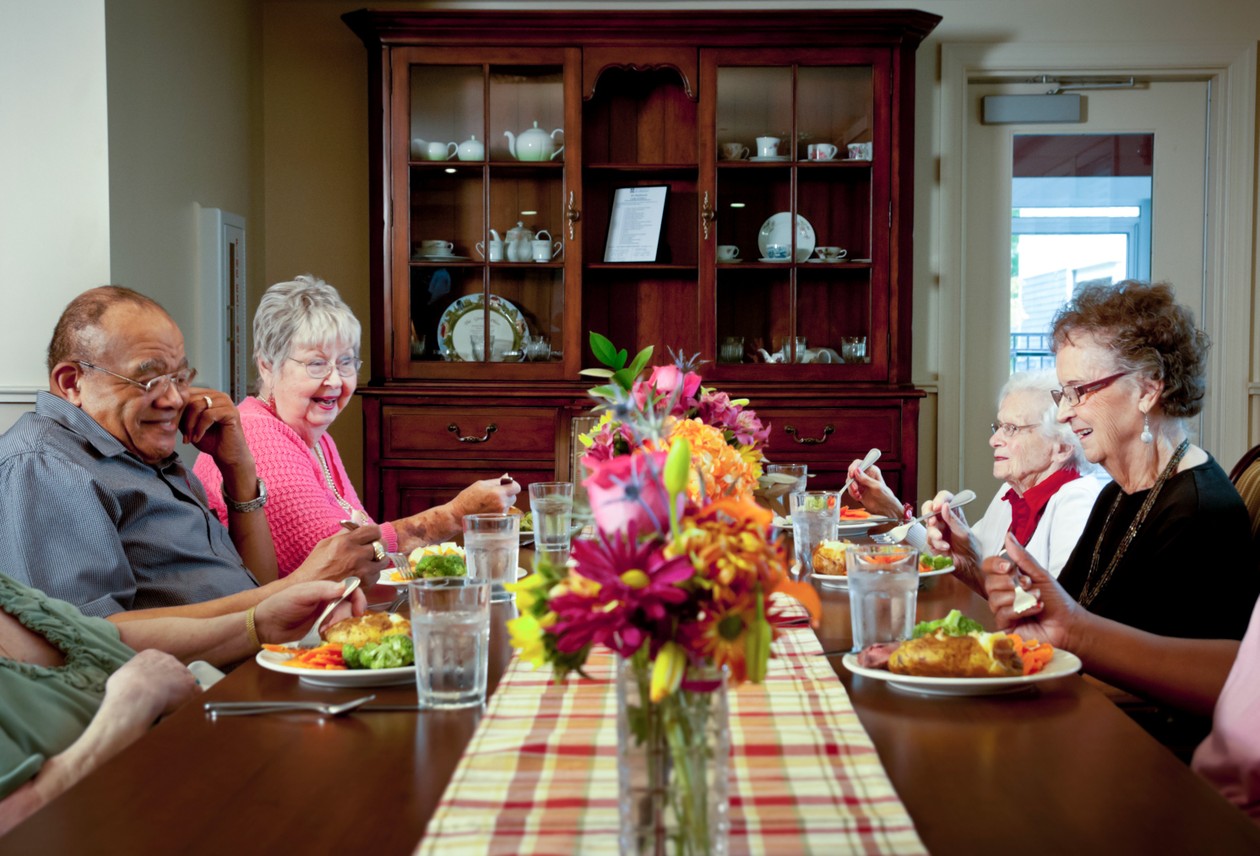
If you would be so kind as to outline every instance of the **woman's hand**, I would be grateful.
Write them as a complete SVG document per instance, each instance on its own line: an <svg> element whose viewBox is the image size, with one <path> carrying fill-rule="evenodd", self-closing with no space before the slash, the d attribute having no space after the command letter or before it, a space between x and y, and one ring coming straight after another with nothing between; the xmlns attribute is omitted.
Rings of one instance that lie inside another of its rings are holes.
<svg viewBox="0 0 1260 856"><path fill-rule="evenodd" d="M344 590L344 583L323 580L304 583L287 588L265 599L255 609L255 624L260 640L265 642L284 643L304 636L328 602L340 596ZM345 618L364 614L367 602L361 586L335 608L325 623L327 627Z"/></svg>
<svg viewBox="0 0 1260 856"><path fill-rule="evenodd" d="M505 513L512 506L522 487L516 481L509 479L505 485L500 477L477 481L462 491L449 503L456 523L461 524L464 516L470 514L487 513L498 514Z"/></svg>
<svg viewBox="0 0 1260 856"><path fill-rule="evenodd" d="M852 479L848 492L869 512L894 519L901 519L903 515L903 506L901 502L886 484L878 467L872 464L864 471L860 471L862 459L855 459L848 469L848 478Z"/></svg>
<svg viewBox="0 0 1260 856"><path fill-rule="evenodd" d="M122 723L131 723L144 730L160 717L168 714L200 692L196 679L184 664L174 657L155 649L147 649L139 653L110 676L106 683L106 690L98 718L106 714Z"/></svg>
<svg viewBox="0 0 1260 856"><path fill-rule="evenodd" d="M985 560L982 567L985 593L999 628L1016 632L1025 637L1048 642L1057 648L1071 649L1074 630L1083 610L1064 590L1019 544L1009 533L1006 539L1007 558L996 556ZM1017 614L1013 606L1017 574L1020 587L1039 600L1037 604Z"/></svg>
<svg viewBox="0 0 1260 856"><path fill-rule="evenodd" d="M927 544L932 553L938 555L949 555L953 557L956 575L975 590L983 593L983 585L980 567L979 545L962 514L951 509L954 493L942 490L933 499L923 503L922 514L934 515L923 522L927 532Z"/></svg>

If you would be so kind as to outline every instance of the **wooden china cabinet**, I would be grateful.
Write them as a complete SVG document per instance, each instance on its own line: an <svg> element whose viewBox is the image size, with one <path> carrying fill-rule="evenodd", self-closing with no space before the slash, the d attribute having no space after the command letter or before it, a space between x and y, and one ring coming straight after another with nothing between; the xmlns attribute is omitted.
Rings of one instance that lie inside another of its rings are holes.
<svg viewBox="0 0 1260 856"><path fill-rule="evenodd" d="M377 517L391 520L446 500L473 479L510 471L522 484L571 474L571 427L589 406L579 369L594 365L586 333L596 330L632 352L651 343L665 362L667 347L703 357L705 382L746 398L771 425L770 460L809 463L819 487L840 486L847 463L878 445L887 479L900 496L914 493L919 392L910 381L913 94L915 49L940 18L918 11L630 12L362 12L343 17L368 48L371 151L371 382L360 388L365 408L365 502ZM605 261L614 198L620 188L667 187L657 250L634 262ZM817 261L814 246L844 247L843 262ZM829 144L838 148L833 160L812 159L810 145ZM717 262L717 245L738 246L737 261ZM546 231L539 259L526 238ZM766 137L778 139L778 149L758 148ZM788 258L768 260L781 243Z"/></svg>

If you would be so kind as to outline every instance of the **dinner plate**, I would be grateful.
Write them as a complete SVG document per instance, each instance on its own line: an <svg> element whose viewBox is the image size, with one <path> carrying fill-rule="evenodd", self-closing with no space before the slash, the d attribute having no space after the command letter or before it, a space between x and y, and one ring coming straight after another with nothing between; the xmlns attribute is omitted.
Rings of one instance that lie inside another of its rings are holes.
<svg viewBox="0 0 1260 856"><path fill-rule="evenodd" d="M873 516L865 519L846 519L842 518L838 524L837 531L838 536L862 534L874 528L894 522L893 518Z"/></svg>
<svg viewBox="0 0 1260 856"><path fill-rule="evenodd" d="M844 590L848 590L847 575L840 575L820 574L816 572L812 578L817 580L823 586ZM919 576L921 581L928 578L941 576L947 574L953 573L956 567L952 565L947 568L925 572L921 572Z"/></svg>
<svg viewBox="0 0 1260 856"><path fill-rule="evenodd" d="M1029 676L989 678L945 678L898 675L883 669L872 669L860 666L857 661L857 654L845 654L841 662L855 675L888 682L893 688L907 693L934 696L970 696L1002 694L1022 691L1037 683L1071 675L1080 671L1082 663L1077 656L1069 652L1056 649L1051 660L1042 671Z"/></svg>
<svg viewBox="0 0 1260 856"><path fill-rule="evenodd" d="M263 650L257 653L256 662L262 667L269 670L298 677L303 684L326 687L353 687L386 686L410 683L415 681L415 668L411 665L403 667L386 669L324 670L314 670L289 666L285 663L291 656L281 653Z"/></svg>
<svg viewBox="0 0 1260 856"><path fill-rule="evenodd" d="M459 297L448 307L439 320L438 337L442 356L449 361L475 361L472 343L473 332L482 328L486 307L482 293ZM490 355L491 361L503 361L509 352L520 352L523 338L527 330L526 324L520 312L512 303L497 295L491 294L488 302L491 334L493 339Z"/></svg>
<svg viewBox="0 0 1260 856"><path fill-rule="evenodd" d="M767 246L771 244L791 245L791 212L783 211L773 215L764 222L758 233L758 247L763 261L767 261ZM812 225L799 213L796 217L796 261L805 262L813 253L816 243L816 237Z"/></svg>
<svg viewBox="0 0 1260 856"><path fill-rule="evenodd" d="M380 576L378 580L378 584L400 588L406 587L411 580L394 580L389 577L393 569L389 569L380 571ZM528 571L523 567L518 566L516 579L520 579L527 575Z"/></svg>

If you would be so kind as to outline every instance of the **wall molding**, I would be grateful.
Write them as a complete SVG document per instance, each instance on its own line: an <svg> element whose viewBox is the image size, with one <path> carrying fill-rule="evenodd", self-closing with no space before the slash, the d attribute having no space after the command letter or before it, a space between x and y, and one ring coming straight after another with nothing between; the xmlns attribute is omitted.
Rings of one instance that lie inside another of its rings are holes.
<svg viewBox="0 0 1260 856"><path fill-rule="evenodd" d="M28 404L34 406L37 392L46 389L46 387L30 386L0 386L0 404Z"/></svg>

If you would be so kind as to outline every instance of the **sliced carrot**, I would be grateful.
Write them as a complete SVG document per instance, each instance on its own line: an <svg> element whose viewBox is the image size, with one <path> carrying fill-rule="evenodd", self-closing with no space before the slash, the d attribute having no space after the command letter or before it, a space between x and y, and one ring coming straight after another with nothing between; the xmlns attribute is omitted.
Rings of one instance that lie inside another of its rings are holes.
<svg viewBox="0 0 1260 856"><path fill-rule="evenodd" d="M840 514L841 518L854 519L865 519L873 516L866 509L847 506L841 506Z"/></svg>

